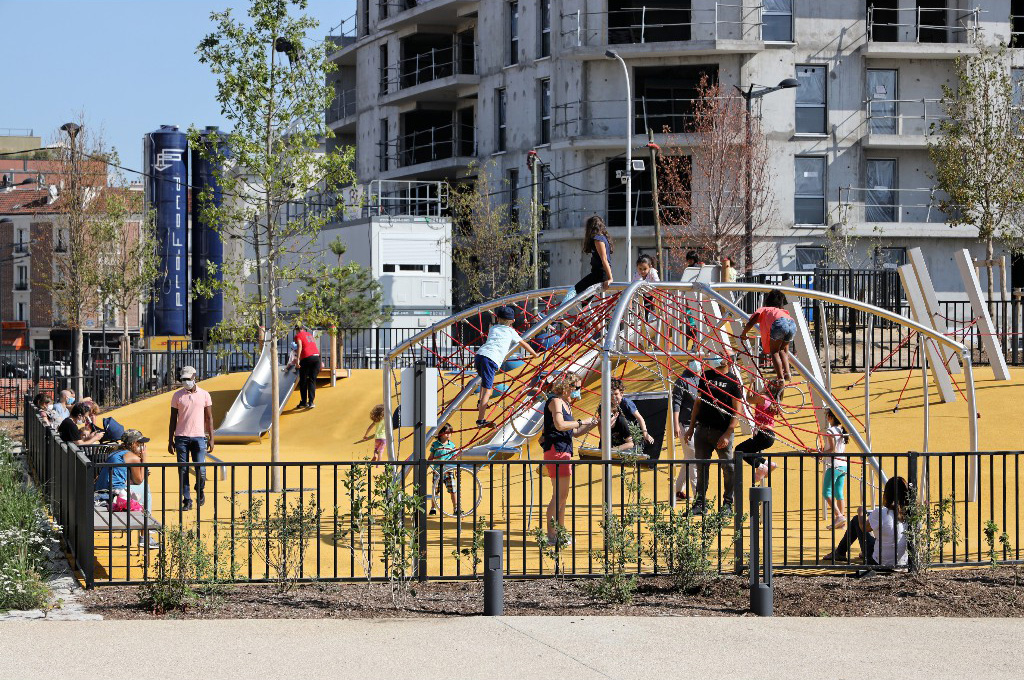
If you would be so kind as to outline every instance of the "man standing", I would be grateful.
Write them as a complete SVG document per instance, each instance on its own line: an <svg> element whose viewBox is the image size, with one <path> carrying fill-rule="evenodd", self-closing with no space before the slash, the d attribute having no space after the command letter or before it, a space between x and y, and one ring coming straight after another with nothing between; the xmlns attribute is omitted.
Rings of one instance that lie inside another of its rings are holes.
<svg viewBox="0 0 1024 680"><path fill-rule="evenodd" d="M685 439L692 438L697 460L709 460L714 450L722 460L719 464L723 469L723 484L722 513L731 513L733 502L733 432L738 421L738 411L743 388L736 377L719 369L724 362L721 357L710 357L706 362L709 367L704 372L697 387L698 396L691 413L689 426L685 434ZM697 490L689 512L691 516L703 515L706 510L706 494L709 482L709 464L701 464L698 469Z"/></svg>
<svg viewBox="0 0 1024 680"><path fill-rule="evenodd" d="M184 387L172 396L169 429L168 452L176 455L178 463L188 463L190 459L197 464L195 488L199 505L205 504L205 469L201 464L205 462L206 454L214 449L214 432L212 422L212 400L210 394L196 384L196 369L191 366L186 366L181 369L179 376ZM181 507L183 511L191 510L193 506L190 490L188 484L188 465L181 465L179 469Z"/></svg>
<svg viewBox="0 0 1024 680"><path fill-rule="evenodd" d="M318 345L310 332L297 324L294 329L295 333L296 357L298 364L298 385L300 393L300 402L297 408L315 408L315 402L316 380L320 372L321 364Z"/></svg>

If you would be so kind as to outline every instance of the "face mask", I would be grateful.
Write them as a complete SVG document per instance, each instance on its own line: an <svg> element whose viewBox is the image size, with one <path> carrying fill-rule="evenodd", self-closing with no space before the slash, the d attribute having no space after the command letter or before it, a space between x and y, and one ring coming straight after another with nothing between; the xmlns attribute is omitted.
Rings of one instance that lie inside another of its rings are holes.
<svg viewBox="0 0 1024 680"><path fill-rule="evenodd" d="M182 381L186 389L191 390L196 386L196 384L194 380L187 379Z"/></svg>
<svg viewBox="0 0 1024 680"><path fill-rule="evenodd" d="M573 399L580 399L581 397L581 390L573 390L571 393L570 397Z"/></svg>
<svg viewBox="0 0 1024 680"><path fill-rule="evenodd" d="M75 397L69 397L66 402L69 406L74 404L75 402Z"/></svg>

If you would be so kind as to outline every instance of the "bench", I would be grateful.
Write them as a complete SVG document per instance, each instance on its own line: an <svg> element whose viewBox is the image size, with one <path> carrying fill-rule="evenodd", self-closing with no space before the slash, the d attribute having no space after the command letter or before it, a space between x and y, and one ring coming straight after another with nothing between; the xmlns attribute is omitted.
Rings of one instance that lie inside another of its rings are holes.
<svg viewBox="0 0 1024 680"><path fill-rule="evenodd" d="M94 506L94 531L113 533L114 532L126 532L129 551L131 547L132 531L158 531L163 528L160 522L144 511L128 512L124 510L112 511L100 506Z"/></svg>

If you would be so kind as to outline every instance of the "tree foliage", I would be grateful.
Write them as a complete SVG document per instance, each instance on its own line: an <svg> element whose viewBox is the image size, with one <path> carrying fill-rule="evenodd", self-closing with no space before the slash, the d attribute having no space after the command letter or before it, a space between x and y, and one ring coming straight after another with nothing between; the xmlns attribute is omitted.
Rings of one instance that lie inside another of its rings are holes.
<svg viewBox="0 0 1024 680"><path fill-rule="evenodd" d="M331 251L339 258L336 266L325 266L307 276L304 281L304 288L298 297L297 304L301 320L309 326L332 327L339 329L366 328L391 320L391 309L383 307L383 294L380 284L372 275L371 271L355 262L344 263L342 258L347 248L339 238L330 244Z"/></svg>

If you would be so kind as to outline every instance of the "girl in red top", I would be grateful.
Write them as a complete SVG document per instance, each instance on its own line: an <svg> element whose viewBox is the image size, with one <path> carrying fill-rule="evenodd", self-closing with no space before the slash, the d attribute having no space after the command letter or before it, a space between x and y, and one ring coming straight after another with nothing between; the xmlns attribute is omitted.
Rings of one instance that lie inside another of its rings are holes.
<svg viewBox="0 0 1024 680"><path fill-rule="evenodd" d="M736 446L735 451L742 454L760 454L775 444L775 434L774 429L775 419L779 412L778 401L781 385L776 383L767 385L764 394L758 394L752 390L748 392L747 401L754 406L754 432L752 437ZM767 459L760 455L756 457L743 457L755 470L755 484L760 482L769 472L778 466L775 462L768 463Z"/></svg>
<svg viewBox="0 0 1024 680"><path fill-rule="evenodd" d="M784 307L788 303L785 295L775 288L765 295L764 305L752 314L741 332L741 336L745 336L756 323L760 328L762 350L770 357L778 378L789 383L792 379L788 358L789 343L794 339L796 324Z"/></svg>

